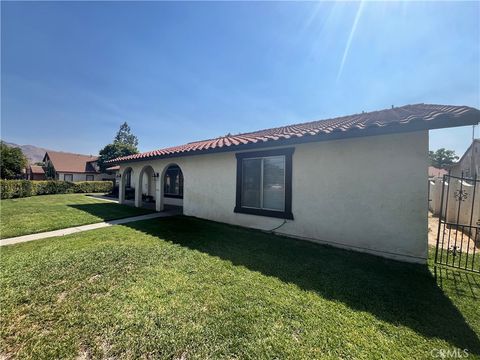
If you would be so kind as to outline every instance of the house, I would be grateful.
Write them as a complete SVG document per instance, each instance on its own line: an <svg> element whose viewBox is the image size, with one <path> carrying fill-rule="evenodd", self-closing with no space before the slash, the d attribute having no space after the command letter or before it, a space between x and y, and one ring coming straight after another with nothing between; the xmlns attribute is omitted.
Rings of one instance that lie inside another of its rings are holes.
<svg viewBox="0 0 480 360"><path fill-rule="evenodd" d="M115 179L115 185L119 186L119 174L120 166L116 165L115 166L111 166L107 168L106 167L106 171L109 175L110 174L114 175Z"/></svg>
<svg viewBox="0 0 480 360"><path fill-rule="evenodd" d="M115 172L100 173L97 163L98 156L75 154L71 153L51 151L50 150L45 153L43 160L45 167L46 177L51 177L56 180L60 180L73 182L88 181L115 180Z"/></svg>
<svg viewBox="0 0 480 360"><path fill-rule="evenodd" d="M444 169L435 167L433 166L429 166L428 169L428 175L429 179L440 178L444 175L448 174L448 171Z"/></svg>
<svg viewBox="0 0 480 360"><path fill-rule="evenodd" d="M42 166L36 165L29 165L27 169L26 170L26 178L29 180L45 180L45 172Z"/></svg>
<svg viewBox="0 0 480 360"><path fill-rule="evenodd" d="M466 177L475 177L480 178L480 139L474 139L469 147L463 155L458 162L449 166L450 171L452 175L459 176L463 175Z"/></svg>
<svg viewBox="0 0 480 360"><path fill-rule="evenodd" d="M157 212L169 205L181 206L185 215L274 232L278 234L365 252L406 261L425 263L427 258L428 130L475 124L480 121L480 111L471 107L417 104L383 110L286 126L235 135L228 135L178 146L117 158L111 162L120 166L120 180L119 203L125 203L125 188L128 182L135 187L135 206L141 207L146 195L154 198Z"/></svg>

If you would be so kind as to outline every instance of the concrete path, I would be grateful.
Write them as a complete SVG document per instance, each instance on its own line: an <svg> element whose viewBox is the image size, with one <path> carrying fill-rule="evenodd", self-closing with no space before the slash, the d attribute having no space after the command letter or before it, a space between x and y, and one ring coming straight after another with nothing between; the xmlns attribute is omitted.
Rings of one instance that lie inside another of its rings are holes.
<svg viewBox="0 0 480 360"><path fill-rule="evenodd" d="M96 194L92 193L93 194L85 194L88 196L93 198L102 200L115 203L118 203L118 198L108 197L108 196Z"/></svg>
<svg viewBox="0 0 480 360"><path fill-rule="evenodd" d="M0 241L0 246L10 245L13 244L43 239L51 237L62 236L85 231L107 227L122 224L143 220L173 216L178 214L178 212L172 211L165 211L156 213L108 221L86 225L68 228L52 231L33 234L10 238L2 239Z"/></svg>

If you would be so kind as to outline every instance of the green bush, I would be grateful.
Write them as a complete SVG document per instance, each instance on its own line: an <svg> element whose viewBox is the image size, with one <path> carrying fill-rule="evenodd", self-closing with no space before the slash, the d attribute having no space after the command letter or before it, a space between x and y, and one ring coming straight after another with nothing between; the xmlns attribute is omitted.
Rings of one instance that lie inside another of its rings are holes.
<svg viewBox="0 0 480 360"><path fill-rule="evenodd" d="M35 195L35 186L32 181L24 180L0 180L0 194L2 199L7 198L11 198L26 197L30 196Z"/></svg>
<svg viewBox="0 0 480 360"><path fill-rule="evenodd" d="M37 195L59 194L74 193L84 193L107 192L112 191L113 185L113 181L97 181L79 182L75 183L71 182L50 180L44 181L18 180L0 180L0 198L5 199L27 197Z"/></svg>
<svg viewBox="0 0 480 360"><path fill-rule="evenodd" d="M35 195L61 194L69 193L73 193L73 183L62 181L49 180L45 181L31 181L35 184L36 190Z"/></svg>
<svg viewBox="0 0 480 360"><path fill-rule="evenodd" d="M79 182L73 183L74 185L74 192L77 193L91 193L98 192L96 193L103 192L111 192L113 187L113 182L111 181L88 181L83 182Z"/></svg>

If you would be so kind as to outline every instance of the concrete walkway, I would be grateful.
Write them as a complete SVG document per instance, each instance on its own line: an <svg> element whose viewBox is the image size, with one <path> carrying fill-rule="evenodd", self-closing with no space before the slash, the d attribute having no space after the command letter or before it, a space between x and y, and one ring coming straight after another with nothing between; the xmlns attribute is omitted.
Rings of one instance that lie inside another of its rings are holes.
<svg viewBox="0 0 480 360"><path fill-rule="evenodd" d="M115 203L119 204L118 198L114 198L102 195L94 194L89 194L87 195L93 198L106 201ZM142 208L153 210L155 211L155 203L149 202L142 202ZM124 205L135 207L135 204L134 200L124 200Z"/></svg>
<svg viewBox="0 0 480 360"><path fill-rule="evenodd" d="M118 203L118 198L111 197L103 195L95 194L96 193L93 193L89 194L85 194L88 196L93 198L102 200L115 203Z"/></svg>
<svg viewBox="0 0 480 360"><path fill-rule="evenodd" d="M10 245L20 243L48 238L50 237L63 236L80 232L102 228L122 224L143 220L173 216L178 214L178 212L172 211L166 211L164 212L159 212L151 214L125 218L86 225L68 228L52 231L33 234L10 238L2 239L0 241L0 246Z"/></svg>

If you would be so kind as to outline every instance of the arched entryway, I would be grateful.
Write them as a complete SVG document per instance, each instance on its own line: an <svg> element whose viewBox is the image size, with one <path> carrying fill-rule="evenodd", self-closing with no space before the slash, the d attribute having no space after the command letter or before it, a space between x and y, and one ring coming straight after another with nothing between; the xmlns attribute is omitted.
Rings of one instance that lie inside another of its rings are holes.
<svg viewBox="0 0 480 360"><path fill-rule="evenodd" d="M155 209L156 193L156 185L155 183L158 179L158 174L154 170L152 166L146 165L141 170L138 178L139 182L136 189L135 200L135 205L138 207L143 207Z"/></svg>
<svg viewBox="0 0 480 360"><path fill-rule="evenodd" d="M163 204L165 209L176 209L180 210L183 208L184 180L183 173L179 165L175 164L169 164L165 169L162 177L163 195Z"/></svg>
<svg viewBox="0 0 480 360"><path fill-rule="evenodd" d="M134 186L133 181L133 170L131 167L127 167L122 173L121 175L121 179L119 185L119 203L123 204L124 203L129 200L134 200L135 194Z"/></svg>

